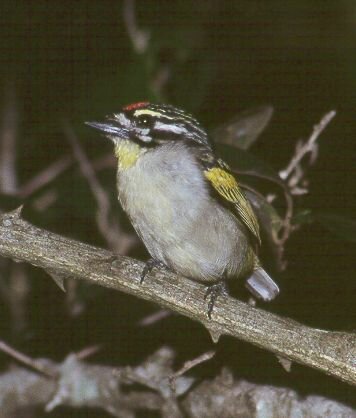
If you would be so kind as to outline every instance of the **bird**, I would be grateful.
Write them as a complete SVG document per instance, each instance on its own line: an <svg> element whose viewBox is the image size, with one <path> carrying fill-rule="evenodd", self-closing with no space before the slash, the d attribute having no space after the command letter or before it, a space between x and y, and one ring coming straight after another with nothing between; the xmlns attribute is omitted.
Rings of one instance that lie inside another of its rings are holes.
<svg viewBox="0 0 356 418"><path fill-rule="evenodd" d="M169 104L160 104L142 101L125 106L118 112L106 116L103 122L84 122L89 126L98 130L114 143L114 152L117 159L117 188L118 198L131 223L147 249L151 257L146 263L141 275L141 283L153 268L165 268L206 285L207 314L210 319L216 299L228 291L228 283L234 279L245 279L247 287L255 297L267 301L274 299L279 292L278 286L263 268L258 256L258 250L261 244L260 230L257 218L237 179L227 164L216 155L207 132L192 114Z"/></svg>

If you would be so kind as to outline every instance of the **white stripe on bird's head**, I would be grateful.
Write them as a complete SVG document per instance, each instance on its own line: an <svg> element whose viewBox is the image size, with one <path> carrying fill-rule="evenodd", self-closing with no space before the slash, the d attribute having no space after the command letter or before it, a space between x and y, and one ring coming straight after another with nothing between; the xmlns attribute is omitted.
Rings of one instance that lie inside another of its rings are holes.
<svg viewBox="0 0 356 418"><path fill-rule="evenodd" d="M121 126L128 128L130 127L131 123L131 121L126 117L124 113L118 113L113 115L114 119L116 119L120 125Z"/></svg>
<svg viewBox="0 0 356 418"><path fill-rule="evenodd" d="M154 126L155 130L157 130L167 132L171 132L175 134L180 134L187 133L187 129L184 127L179 125L173 124L168 124L158 121L157 120Z"/></svg>
<svg viewBox="0 0 356 418"><path fill-rule="evenodd" d="M147 115L155 117L163 117L163 116L168 119L174 119L170 117L169 117L163 113L162 113L158 111L147 109L139 109L134 112L133 116L136 117L143 115Z"/></svg>

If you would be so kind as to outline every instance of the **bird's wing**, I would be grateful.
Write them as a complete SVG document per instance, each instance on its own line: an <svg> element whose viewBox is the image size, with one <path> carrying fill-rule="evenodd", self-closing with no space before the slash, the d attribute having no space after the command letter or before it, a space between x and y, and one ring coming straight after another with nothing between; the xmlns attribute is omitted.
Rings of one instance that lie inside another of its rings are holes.
<svg viewBox="0 0 356 418"><path fill-rule="evenodd" d="M236 179L230 171L229 166L221 160L219 159L214 161L214 163L210 162L210 164L205 164L204 171L205 177L212 188L227 202L231 203L236 213L259 243L261 242L258 222L249 202L244 195Z"/></svg>

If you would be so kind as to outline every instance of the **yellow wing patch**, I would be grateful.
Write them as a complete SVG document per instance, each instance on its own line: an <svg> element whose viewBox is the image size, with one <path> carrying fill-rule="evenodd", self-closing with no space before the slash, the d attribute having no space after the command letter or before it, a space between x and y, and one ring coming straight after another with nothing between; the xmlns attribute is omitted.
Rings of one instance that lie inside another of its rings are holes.
<svg viewBox="0 0 356 418"><path fill-rule="evenodd" d="M225 199L233 204L239 216L247 227L250 230L260 243L259 225L250 204L242 192L234 176L224 169L220 167L213 167L204 171L205 176L209 181L215 190Z"/></svg>

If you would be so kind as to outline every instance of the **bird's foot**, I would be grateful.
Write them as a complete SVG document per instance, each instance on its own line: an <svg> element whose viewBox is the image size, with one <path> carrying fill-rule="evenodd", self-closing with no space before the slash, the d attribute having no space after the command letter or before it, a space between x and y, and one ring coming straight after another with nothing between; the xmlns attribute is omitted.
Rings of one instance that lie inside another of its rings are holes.
<svg viewBox="0 0 356 418"><path fill-rule="evenodd" d="M162 262L152 258L150 258L146 263L142 271L140 278L140 284L142 284L147 274L149 274L152 270L154 268L167 269L167 266Z"/></svg>
<svg viewBox="0 0 356 418"><path fill-rule="evenodd" d="M209 296L208 308L208 312L207 313L210 320L211 318L211 314L213 310L215 302L218 297L219 296L223 294L227 295L228 293L227 286L225 282L226 281L221 281L217 283L209 286L206 291L204 299L206 300Z"/></svg>

